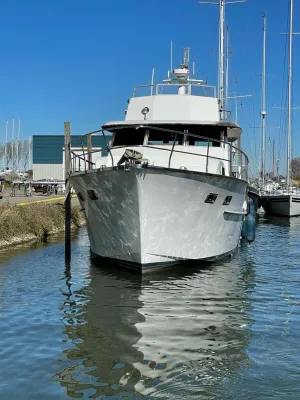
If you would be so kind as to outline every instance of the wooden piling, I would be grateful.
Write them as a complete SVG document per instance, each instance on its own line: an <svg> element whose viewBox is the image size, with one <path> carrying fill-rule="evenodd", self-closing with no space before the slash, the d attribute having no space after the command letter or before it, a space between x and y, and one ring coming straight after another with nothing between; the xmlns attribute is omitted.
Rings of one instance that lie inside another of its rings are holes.
<svg viewBox="0 0 300 400"><path fill-rule="evenodd" d="M92 168L92 152L91 154L92 148L92 136L93 135L89 134L87 136L87 145L88 157L87 155L88 163L88 168L86 169L91 170Z"/></svg>
<svg viewBox="0 0 300 400"><path fill-rule="evenodd" d="M65 152L65 260L70 262L71 256L71 188L69 178L71 170L71 141L70 126L70 122L65 122L64 125Z"/></svg>

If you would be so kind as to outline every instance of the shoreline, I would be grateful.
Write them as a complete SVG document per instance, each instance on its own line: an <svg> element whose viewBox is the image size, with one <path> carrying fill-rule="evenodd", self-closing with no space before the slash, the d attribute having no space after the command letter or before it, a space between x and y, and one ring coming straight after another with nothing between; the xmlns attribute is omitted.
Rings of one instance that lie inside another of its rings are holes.
<svg viewBox="0 0 300 400"><path fill-rule="evenodd" d="M6 204L0 204L0 248L6 248L27 242L47 242L48 237L61 232L65 230L64 222L65 218L65 211L64 204L60 202L42 202L30 203L25 206ZM85 218L78 202L75 198L72 202L71 225L72 229L76 229L85 225Z"/></svg>

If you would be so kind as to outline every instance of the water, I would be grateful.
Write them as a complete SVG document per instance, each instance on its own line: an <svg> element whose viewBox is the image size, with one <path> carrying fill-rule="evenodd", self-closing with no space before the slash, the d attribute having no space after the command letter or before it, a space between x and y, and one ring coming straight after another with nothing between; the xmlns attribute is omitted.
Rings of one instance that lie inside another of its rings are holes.
<svg viewBox="0 0 300 400"><path fill-rule="evenodd" d="M73 243L73 256L71 265L65 265L62 237L56 237L47 245L26 245L0 254L0 400L28 399L35 400L82 398L115 399L298 399L300 389L300 234L300 218L290 219L260 219L256 240L250 247L243 242L234 258L217 264L155 273L142 278L136 275L107 266L95 266L90 262L88 242L84 229L75 236Z"/></svg>

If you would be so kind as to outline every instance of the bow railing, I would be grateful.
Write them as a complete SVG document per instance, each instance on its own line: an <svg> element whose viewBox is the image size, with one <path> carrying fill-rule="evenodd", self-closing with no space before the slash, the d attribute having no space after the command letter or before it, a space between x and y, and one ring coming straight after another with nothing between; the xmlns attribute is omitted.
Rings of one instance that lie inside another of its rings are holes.
<svg viewBox="0 0 300 400"><path fill-rule="evenodd" d="M147 140L144 144L111 146L104 129L102 129L85 134L81 136L81 153L71 151L71 168L72 172L87 171L97 167L93 157L94 153L106 152L111 162L101 167L117 167L117 163L116 156L113 155L113 151L117 149L124 148L124 149L133 147L135 148L154 149L165 153L168 158L167 167L172 169L172 163L174 155L181 154L199 157L205 160L205 172L209 172L209 160L215 160L227 163L229 176L238 176L244 179L248 180L248 167L249 163L247 155L240 149L230 142L200 135L174 130L145 125L126 125L126 129L130 128L139 129L144 129L148 131L159 131L166 135L171 135L173 139L168 146L148 144ZM206 150L205 154L198 153L192 150L193 146L184 146L179 144L179 139L188 143L189 139L193 140L198 139L204 144L206 143ZM92 135L101 134L104 140L104 147L100 150L93 150L92 145ZM220 157L213 154L213 149L217 148L212 143L219 144L219 147L227 148L226 157ZM114 131L125 128L124 125L119 127L114 127ZM84 143L84 137L87 144L85 147Z"/></svg>

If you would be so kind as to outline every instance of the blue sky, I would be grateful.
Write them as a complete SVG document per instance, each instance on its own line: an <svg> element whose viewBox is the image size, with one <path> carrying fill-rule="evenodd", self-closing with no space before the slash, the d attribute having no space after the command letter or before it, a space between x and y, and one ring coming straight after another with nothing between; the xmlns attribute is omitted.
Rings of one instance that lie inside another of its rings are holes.
<svg viewBox="0 0 300 400"><path fill-rule="evenodd" d="M133 85L150 83L151 69L155 66L157 80L165 78L169 66L170 40L173 39L174 55L174 64L181 62L183 47L190 46L192 58L196 63L197 77L207 79L210 84L217 84L218 22L218 6L199 5L197 0L129 0L125 1L75 0L10 0L1 3L0 44L1 59L0 70L0 140L5 134L5 122L13 117L22 119L21 136L25 138L33 134L58 134L63 132L63 121L70 120L73 134L83 133L99 128L105 121L123 119L127 100L131 96ZM285 119L284 112L271 106L286 105L286 91L284 77L285 65L286 37L279 33L287 31L289 0L248 0L245 4L228 5L226 11L231 40L232 52L230 63L230 93L253 94L253 98L243 100L243 106L238 108L239 122L243 129L243 146L251 159L253 169L259 154L259 129L252 128L260 125L260 106L262 35L262 16L264 11L267 16L267 32L268 136L275 137L277 150L280 154L281 162L284 167L283 154ZM300 76L297 72L300 65L300 35L294 39L294 105L300 105ZM300 142L297 131L300 123L300 110L294 112L294 149L297 156ZM295 31L300 31L300 1L295 0Z"/></svg>

